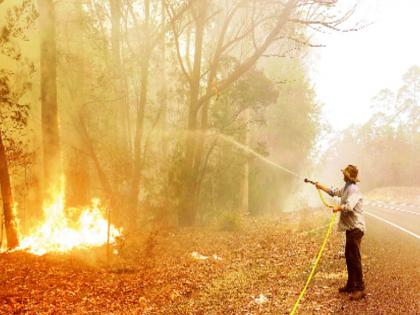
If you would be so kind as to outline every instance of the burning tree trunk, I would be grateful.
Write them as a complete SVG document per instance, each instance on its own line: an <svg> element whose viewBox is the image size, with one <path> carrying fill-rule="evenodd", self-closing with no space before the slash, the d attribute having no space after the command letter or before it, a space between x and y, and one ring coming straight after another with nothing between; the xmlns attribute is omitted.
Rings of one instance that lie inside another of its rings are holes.
<svg viewBox="0 0 420 315"><path fill-rule="evenodd" d="M19 246L19 241L15 221L13 210L13 201L10 180L7 161L5 151L5 149L3 144L2 133L0 129L0 181L1 191L3 202L4 217L5 223L7 241L7 245L8 249L12 249Z"/></svg>
<svg viewBox="0 0 420 315"><path fill-rule="evenodd" d="M60 161L59 134L58 118L57 97L56 66L56 51L55 28L55 10L53 0L38 0L40 17L41 45L41 104L42 126L43 148L44 184L44 198L48 196L48 189L59 187L61 170Z"/></svg>

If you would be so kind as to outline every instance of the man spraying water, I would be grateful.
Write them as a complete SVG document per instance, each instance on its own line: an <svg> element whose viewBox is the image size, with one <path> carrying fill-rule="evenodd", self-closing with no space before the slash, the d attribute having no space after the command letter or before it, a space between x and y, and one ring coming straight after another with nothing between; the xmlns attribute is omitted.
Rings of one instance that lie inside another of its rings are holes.
<svg viewBox="0 0 420 315"><path fill-rule="evenodd" d="M340 212L340 216L338 228L341 231L346 232L345 257L347 266L348 278L346 285L338 290L341 293L350 293L350 299L355 300L359 300L365 296L365 286L363 280L361 257L360 251L361 241L365 231L365 223L363 211L363 198L357 183L359 182L358 175L358 170L356 166L348 165L343 171L345 185L341 188L329 188L324 185L317 182L315 184L317 188L323 190L331 196L336 196L341 198L340 204L333 207L333 212Z"/></svg>
<svg viewBox="0 0 420 315"><path fill-rule="evenodd" d="M345 255L348 274L347 284L343 287L339 289L339 293L351 293L350 298L353 300L359 300L365 296L360 250L361 240L364 234L365 228L365 223L362 206L363 206L363 198L357 185L358 179L358 170L356 166L348 165L343 171L345 184L343 188L339 189L337 188L331 189L317 182L314 182L305 178L305 183L310 183L316 186L318 190L322 190L332 196L336 196L341 198L340 205L334 206L327 204L320 193L320 196L326 206L333 208L334 213L340 212L339 230L347 233L346 234ZM224 140L253 155L266 163L271 165L295 177L300 178L297 173L278 164L273 162L250 148L225 135L217 134ZM309 277L294 306L291 314L295 314L302 298L311 280L319 260L321 256L332 227L333 222L332 220L327 233Z"/></svg>

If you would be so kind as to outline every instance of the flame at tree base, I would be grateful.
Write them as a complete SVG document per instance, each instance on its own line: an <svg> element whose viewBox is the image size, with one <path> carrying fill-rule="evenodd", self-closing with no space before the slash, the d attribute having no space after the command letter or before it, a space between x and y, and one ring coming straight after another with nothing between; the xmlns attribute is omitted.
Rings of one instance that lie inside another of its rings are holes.
<svg viewBox="0 0 420 315"><path fill-rule="evenodd" d="M27 236L21 237L19 248L16 250L23 250L38 255L42 255L51 252L66 252L75 249L94 247L101 246L107 243L108 235L108 223L104 216L105 211L101 210L99 199L93 199L91 207L83 208L65 208L64 193L60 192L55 199L50 205L44 207L44 214L45 222L36 228ZM116 237L121 236L121 231L110 224L109 235L109 243L115 243Z"/></svg>

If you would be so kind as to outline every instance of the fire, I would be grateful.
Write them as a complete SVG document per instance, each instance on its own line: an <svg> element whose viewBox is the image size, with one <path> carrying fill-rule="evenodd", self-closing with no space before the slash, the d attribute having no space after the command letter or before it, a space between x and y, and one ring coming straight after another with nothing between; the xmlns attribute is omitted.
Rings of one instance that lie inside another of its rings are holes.
<svg viewBox="0 0 420 315"><path fill-rule="evenodd" d="M108 233L108 223L103 214L104 212L100 205L99 199L93 199L91 207L83 208L65 208L65 200L63 190L55 196L54 201L43 208L45 221L41 225L37 227L27 236L21 238L19 249L27 251L37 255L42 255L48 252L66 252L76 248L84 248L100 246L107 243ZM115 243L116 238L121 234L121 230L110 224L109 235L109 243Z"/></svg>

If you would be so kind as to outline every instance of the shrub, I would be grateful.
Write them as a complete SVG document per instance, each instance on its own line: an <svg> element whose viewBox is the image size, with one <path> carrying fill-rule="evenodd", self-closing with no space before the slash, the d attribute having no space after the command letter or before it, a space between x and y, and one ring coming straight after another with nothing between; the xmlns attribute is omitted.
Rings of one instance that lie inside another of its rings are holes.
<svg viewBox="0 0 420 315"><path fill-rule="evenodd" d="M219 226L221 230L226 231L235 231L240 229L241 224L241 220L240 213L237 211L224 211L220 214L219 219Z"/></svg>

